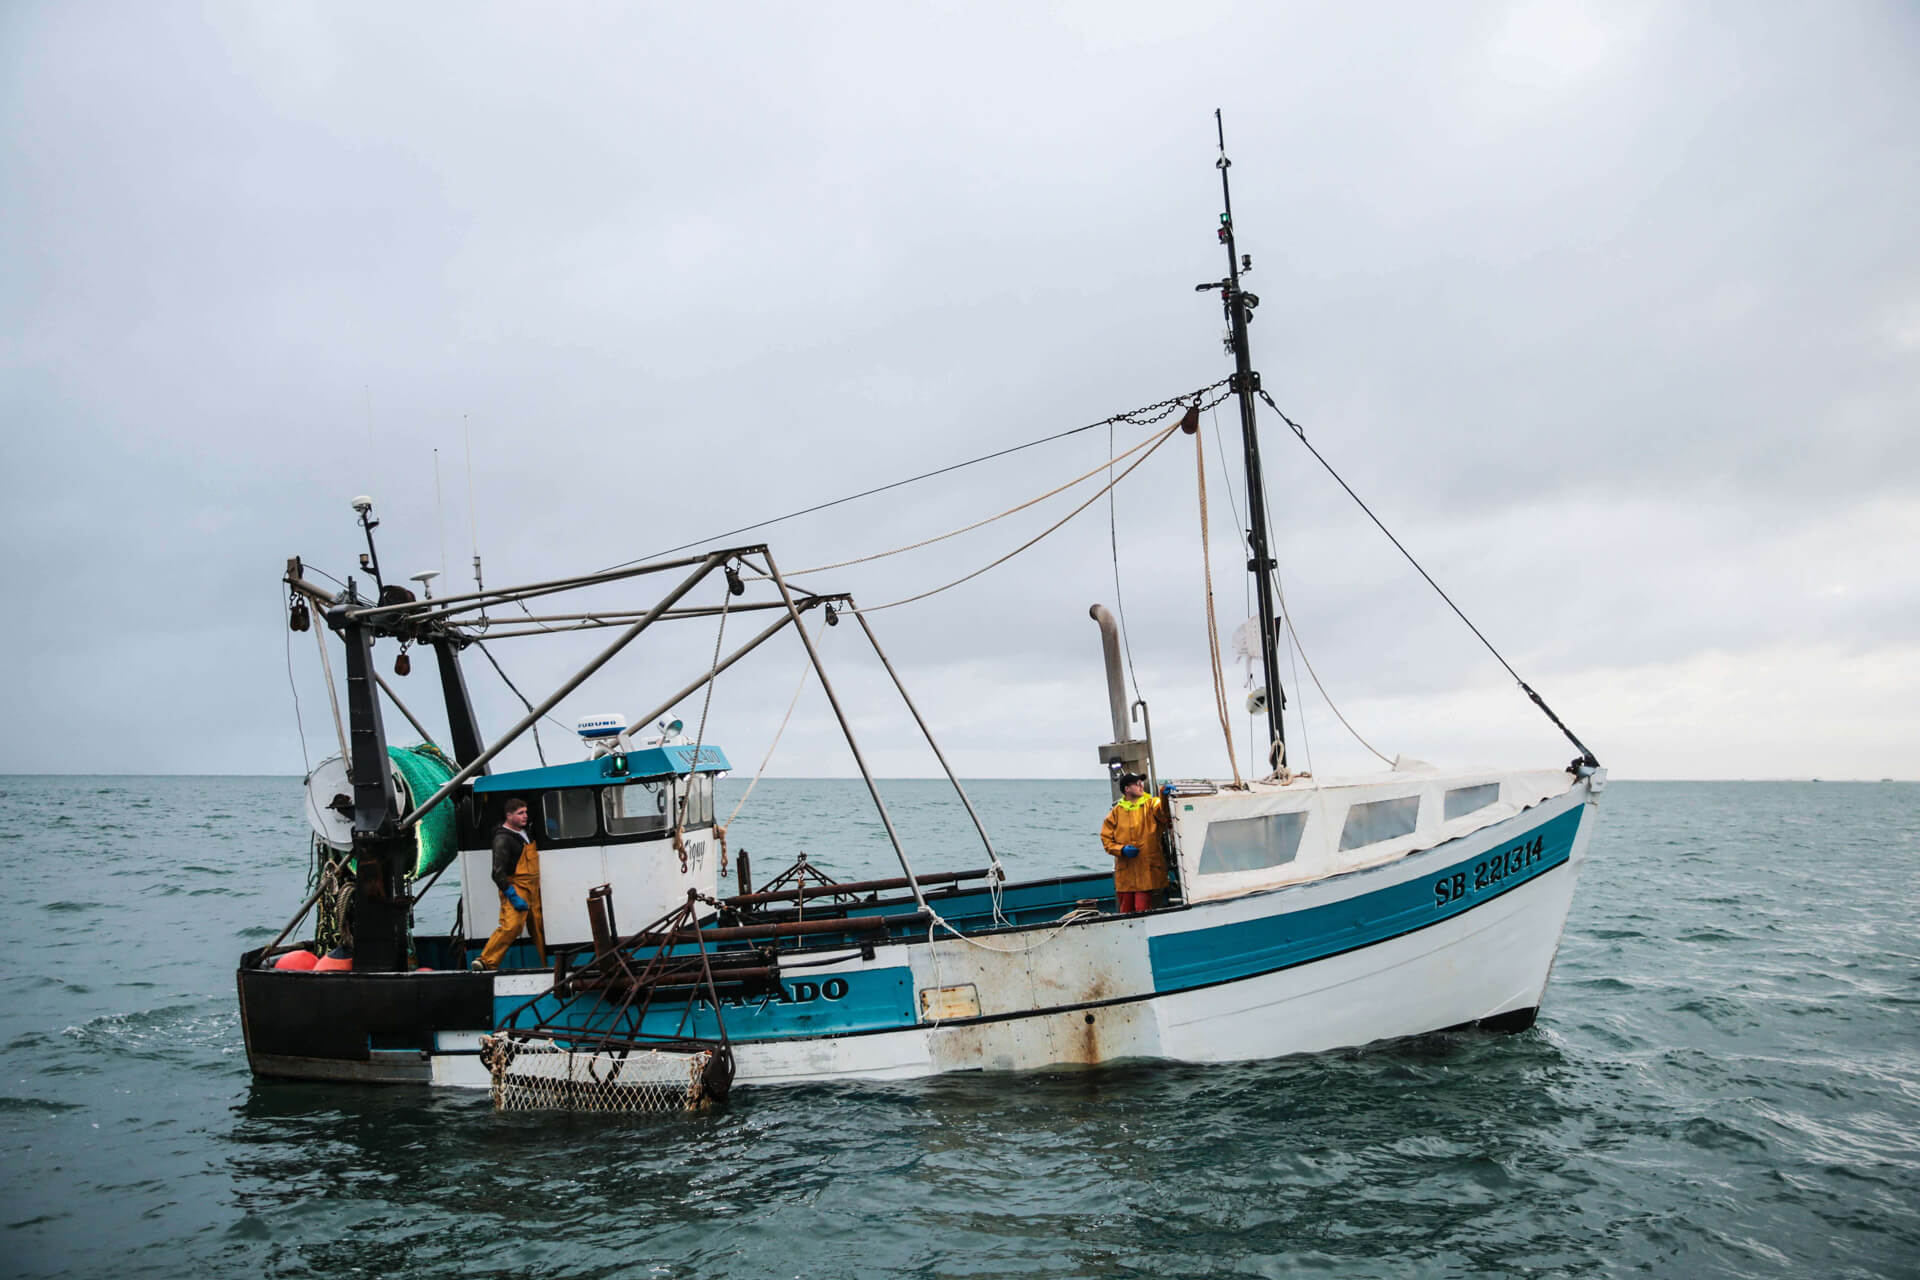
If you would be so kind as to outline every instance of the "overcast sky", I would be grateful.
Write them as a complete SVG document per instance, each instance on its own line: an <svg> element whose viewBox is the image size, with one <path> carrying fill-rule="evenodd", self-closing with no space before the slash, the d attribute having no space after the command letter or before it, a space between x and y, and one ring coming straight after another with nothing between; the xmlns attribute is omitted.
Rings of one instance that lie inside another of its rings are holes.
<svg viewBox="0 0 1920 1280"><path fill-rule="evenodd" d="M1618 777L1920 777L1920 12L1906 4L1189 4L675 6L5 4L0 23L0 408L7 474L4 771L295 773L334 747L312 636L288 636L279 577L290 554L344 577L359 548L348 499L373 495L390 576L438 567L465 581L475 536L492 584L604 566L1190 390L1226 375L1218 302L1192 288L1221 274L1213 108L1224 107L1241 248L1255 257L1253 351L1267 389ZM1263 432L1284 583L1306 654L1346 718L1379 749L1442 762L1558 766L1572 750L1281 426ZM962 772L976 776L1095 776L1108 722L1092 603L1115 601L1105 502L1010 564L873 622ZM1227 767L1208 676L1193 442L1179 436L1116 491L1130 647L1168 772L1221 775ZM1024 501L1108 457L1105 428L759 534L794 568L914 542ZM1067 496L939 546L812 580L879 603L977 569L1066 513ZM645 710L707 660L715 638L705 622L644 639L556 714ZM802 671L791 642L743 662L715 697L708 737L754 768ZM879 772L934 771L850 626L823 644ZM1248 615L1228 483L1211 419L1204 423L1222 633ZM1324 774L1377 768L1310 688L1295 692L1295 760ZM850 773L818 690L807 692L770 773ZM494 645L509 674L537 698L600 639ZM492 729L518 708L482 666L469 673ZM402 696L440 721L430 663L419 663ZM1218 436L1237 467L1236 419L1221 411ZM549 727L550 759L579 750Z"/></svg>

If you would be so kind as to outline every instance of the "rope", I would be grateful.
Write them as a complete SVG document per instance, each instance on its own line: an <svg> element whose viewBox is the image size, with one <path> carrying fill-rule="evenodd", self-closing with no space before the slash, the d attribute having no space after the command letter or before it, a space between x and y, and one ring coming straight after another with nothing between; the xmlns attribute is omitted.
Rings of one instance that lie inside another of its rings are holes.
<svg viewBox="0 0 1920 1280"><path fill-rule="evenodd" d="M1096 909L1080 907L1064 915L1052 930L1025 946L1013 947L993 946L968 936L955 927L937 912L933 913L929 928L928 943L932 947L934 927L944 928L956 938L978 949L1004 955L1021 954L1035 950L1051 941L1067 928L1081 920L1099 917L1100 913ZM938 979L938 963L935 957L936 985L940 985Z"/></svg>
<svg viewBox="0 0 1920 1280"><path fill-rule="evenodd" d="M1274 586L1281 609L1281 618L1289 638L1288 654L1296 688L1300 687L1298 672L1300 663L1304 662L1315 685L1329 709L1354 738L1366 749L1391 767L1393 762L1375 748L1348 722L1324 687L1308 658L1292 621L1291 610L1285 600L1283 583L1276 564L1273 575ZM1237 529L1241 529L1240 518L1232 487L1232 473L1227 460L1216 411L1213 416L1216 446L1227 481L1227 493ZM1300 728L1307 765L1306 777L1311 775L1313 769L1310 736L1304 713L1300 718ZM1247 548L1246 535L1240 532L1243 548ZM1251 577L1245 584L1247 592L1251 593ZM1269 530L1269 546L1274 541ZM1250 602L1246 608L1252 614L1252 606Z"/></svg>
<svg viewBox="0 0 1920 1280"><path fill-rule="evenodd" d="M1117 518L1115 498L1112 483L1112 463L1110 459L1107 468L1110 483L1107 491L1109 514L1110 547L1114 577L1117 620L1127 664L1129 676L1132 681L1136 702L1141 698L1140 687L1130 647L1130 634L1126 623L1117 544ZM1113 450L1113 426L1109 425L1109 452Z"/></svg>
<svg viewBox="0 0 1920 1280"><path fill-rule="evenodd" d="M1251 551L1247 541L1247 534L1239 512L1233 485L1233 474L1225 451L1216 409L1209 412L1218 455L1222 469L1223 479L1237 535L1250 560ZM1243 612L1250 618L1255 617L1252 595L1253 587L1251 575L1242 578L1243 592ZM1255 735L1255 716L1249 711L1250 768L1253 764L1253 739ZM1251 688L1251 676L1248 683Z"/></svg>
<svg viewBox="0 0 1920 1280"><path fill-rule="evenodd" d="M1220 390L1230 381L1222 379L1200 389L1107 417L1095 422L1013 446L857 493L800 509L766 520L700 539L609 567L606 572L766 527L936 477L1065 438L1115 422L1144 426L1159 421L1197 395Z"/></svg>
<svg viewBox="0 0 1920 1280"><path fill-rule="evenodd" d="M999 513L947 532L896 548L834 563L786 572L785 577L792 578L843 568L893 556L934 544L977 529L1025 510L1078 485L1106 470L1110 476L1113 465L1153 443L1154 437L1148 437L1091 470L1055 488ZM768 575L754 575L763 580Z"/></svg>
<svg viewBox="0 0 1920 1280"><path fill-rule="evenodd" d="M803 664L801 677L787 709L753 778L724 823L716 825L715 831L720 845L720 872L723 876L727 870L728 851L726 841L727 830L743 808L765 771L803 692L812 671L811 659Z"/></svg>
<svg viewBox="0 0 1920 1280"><path fill-rule="evenodd" d="M346 589L346 585L342 580L316 565L302 561L306 571L317 574L325 578L341 589L343 593Z"/></svg>
<svg viewBox="0 0 1920 1280"><path fill-rule="evenodd" d="M1297 691L1301 687L1298 674L1300 663L1305 660L1304 646L1300 641L1291 619L1291 612L1285 601L1282 580L1278 570L1276 558L1273 574L1276 596L1280 603L1282 620L1287 629L1289 666L1293 679L1293 686ZM1313 767L1309 729L1303 707L1298 719L1307 766L1307 773L1311 774ZM1329 707L1362 745L1372 749L1345 720L1314 674L1314 682ZM1312 669L1309 661L1308 666L1311 675ZM1269 536L1270 548L1273 541Z"/></svg>
<svg viewBox="0 0 1920 1280"><path fill-rule="evenodd" d="M1236 789L1245 789L1245 783L1239 768L1231 728L1224 675L1222 668L1211 569L1209 533L1209 512L1206 487L1204 438L1196 432L1196 449L1198 492L1210 666L1220 723L1225 741Z"/></svg>
<svg viewBox="0 0 1920 1280"><path fill-rule="evenodd" d="M340 947L351 947L354 941L352 930L353 881L347 870L351 855L329 849L322 853L322 863L317 881L315 899L320 908L315 925L315 949L323 956Z"/></svg>
<svg viewBox="0 0 1920 1280"><path fill-rule="evenodd" d="M1340 722L1359 743L1375 756L1392 768L1394 762L1369 743L1346 719L1325 689L1304 650L1304 646L1294 630L1290 608L1286 605L1283 590L1279 595L1283 621L1293 642L1293 647L1306 667L1313 681L1329 708ZM1279 590L1279 580L1276 572L1276 589ZM1311 772L1310 746L1308 764ZM1304 715L1302 725L1304 735Z"/></svg>
<svg viewBox="0 0 1920 1280"><path fill-rule="evenodd" d="M856 613L867 614L919 601L953 588L981 575L1027 550L1063 526L1099 499L1150 457L1173 434L1179 430L1180 423L1176 422L1148 441L1150 446L1112 481L1053 524L1021 545L983 567L938 587L887 603L858 609Z"/></svg>
<svg viewBox="0 0 1920 1280"><path fill-rule="evenodd" d="M702 709L686 786L680 797L673 834L673 844L682 861L682 871L686 871L687 851L684 839L684 822L698 778L700 756L714 688L718 677L725 629L733 593L729 586L723 589L722 604L710 672L705 685Z"/></svg>
<svg viewBox="0 0 1920 1280"><path fill-rule="evenodd" d="M1302 427L1286 415L1265 391L1258 392L1266 404L1293 432L1301 443L1348 494L1372 521L1515 680L1519 687L1582 754L1580 762L1591 768L1598 768L1597 758L1518 673L1366 504L1308 440Z"/></svg>
<svg viewBox="0 0 1920 1280"><path fill-rule="evenodd" d="M1017 947L997 947L970 937L956 928L937 912L929 908L932 916L928 926L927 942L933 974L933 985L937 991L945 988L935 937L935 928L943 928L959 940L978 949L1001 955L1022 954L1036 950L1057 938L1066 929L1079 921L1098 917L1100 912L1089 908L1076 908L1064 915L1052 930L1025 946ZM928 1026L939 1026L944 1019L937 1016L929 1021ZM1000 919L996 905L996 919Z"/></svg>
<svg viewBox="0 0 1920 1280"><path fill-rule="evenodd" d="M523 704L530 713L534 706L510 679L482 641L475 639L475 645L489 662L506 685ZM537 720L532 726L537 755L543 767L547 764L538 731ZM565 728L549 714L545 718Z"/></svg>

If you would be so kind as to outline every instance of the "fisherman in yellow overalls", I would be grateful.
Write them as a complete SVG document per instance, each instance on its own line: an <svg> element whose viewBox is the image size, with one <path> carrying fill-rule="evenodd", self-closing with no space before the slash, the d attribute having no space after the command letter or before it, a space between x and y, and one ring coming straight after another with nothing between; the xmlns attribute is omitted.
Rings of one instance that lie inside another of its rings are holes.
<svg viewBox="0 0 1920 1280"><path fill-rule="evenodd" d="M1121 777L1123 798L1117 802L1104 821L1101 834L1102 845L1114 859L1114 878L1118 913L1125 914L1144 912L1156 905L1155 898L1170 885L1162 837L1170 822L1161 798L1147 795L1145 776L1129 772Z"/></svg>
<svg viewBox="0 0 1920 1280"><path fill-rule="evenodd" d="M545 960L544 933L540 894L538 848L528 833L528 805L518 797L507 800L502 825L496 830L492 844L492 878L501 894L499 925L490 936L478 960L471 967L476 970L495 970L525 925L542 964Z"/></svg>

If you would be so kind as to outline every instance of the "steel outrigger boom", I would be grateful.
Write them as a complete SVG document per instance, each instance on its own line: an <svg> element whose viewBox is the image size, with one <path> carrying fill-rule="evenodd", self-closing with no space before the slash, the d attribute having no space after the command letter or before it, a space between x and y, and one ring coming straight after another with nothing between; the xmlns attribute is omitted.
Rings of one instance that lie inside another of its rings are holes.
<svg viewBox="0 0 1920 1280"><path fill-rule="evenodd" d="M364 839L389 839L404 832L483 772L491 761L646 630L659 621L712 617L732 611L779 611L777 620L716 661L712 667L626 727L629 734L715 680L721 673L791 625L799 635L874 804L917 904L926 909L920 886L876 782L802 619L805 610L836 603L853 608L852 598L844 593L797 593L789 586L764 543L604 571L437 598L413 599L402 588L386 587L378 603L363 602L350 579L341 592L328 592L306 579L300 559L289 559L285 581L294 593L311 601L350 648L349 703L356 749L350 758L371 762L386 749L376 698L357 695L354 679L372 689L385 683L371 671L370 644L378 636L431 645L439 656L459 769L431 795L397 816L385 772L371 767L369 790L389 793L362 799L356 788L355 830ZM489 745L481 746L458 661L458 651L482 639L622 626L620 634ZM525 617L533 626L496 631L460 617L546 596L688 568L692 570L644 612L630 606ZM722 606L675 607L717 569L725 569L731 595L745 590L735 562L757 570L779 593L773 601L728 601ZM959 795L985 845L996 876L1004 876L986 829L864 617L858 621ZM395 698L395 704L418 729L419 723ZM574 624L548 629L546 621Z"/></svg>

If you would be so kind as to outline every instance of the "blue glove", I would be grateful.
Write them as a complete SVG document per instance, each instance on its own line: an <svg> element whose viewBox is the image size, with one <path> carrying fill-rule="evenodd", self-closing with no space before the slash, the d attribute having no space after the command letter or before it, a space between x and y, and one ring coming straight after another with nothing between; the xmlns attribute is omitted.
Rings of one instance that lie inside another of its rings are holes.
<svg viewBox="0 0 1920 1280"><path fill-rule="evenodd" d="M1163 800L1170 801L1174 799L1176 794L1176 787L1171 782L1163 785L1160 791L1160 795Z"/></svg>
<svg viewBox="0 0 1920 1280"><path fill-rule="evenodd" d="M528 904L511 885L504 890L504 894L509 903L517 910L524 911L529 910Z"/></svg>
<svg viewBox="0 0 1920 1280"><path fill-rule="evenodd" d="M1138 846L1129 844L1124 846L1121 851L1122 858L1132 858L1137 857L1140 851Z"/></svg>

